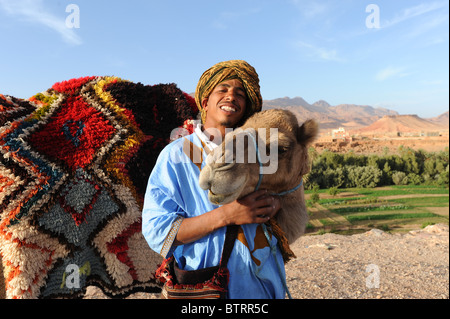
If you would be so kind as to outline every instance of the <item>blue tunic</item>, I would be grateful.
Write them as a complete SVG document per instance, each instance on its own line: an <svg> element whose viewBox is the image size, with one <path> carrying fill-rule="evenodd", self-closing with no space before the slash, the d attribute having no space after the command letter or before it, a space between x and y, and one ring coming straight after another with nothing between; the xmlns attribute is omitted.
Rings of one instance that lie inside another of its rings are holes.
<svg viewBox="0 0 450 319"><path fill-rule="evenodd" d="M172 245L183 219L200 215L219 207L208 201L208 192L200 188L199 181L200 169L204 166L209 144L202 132L197 128L195 133L174 141L165 148L160 154L148 181L143 210L143 234L150 247L164 258L174 256L181 269L194 270L214 266L219 264L225 237L226 228L221 228L194 242L179 246ZM259 224L247 224L239 227L238 236L228 263L230 278L228 289L228 299L240 299L285 298L285 290L279 274L277 262L285 277L283 259L280 251L277 247L277 256L276 261L271 253L268 242ZM271 236L272 245L276 245L277 241L275 236Z"/></svg>

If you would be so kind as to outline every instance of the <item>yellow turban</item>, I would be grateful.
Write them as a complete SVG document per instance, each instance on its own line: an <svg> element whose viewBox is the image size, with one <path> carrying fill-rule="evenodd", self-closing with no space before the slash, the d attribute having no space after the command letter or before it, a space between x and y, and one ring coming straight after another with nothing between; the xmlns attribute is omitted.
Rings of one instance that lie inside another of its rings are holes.
<svg viewBox="0 0 450 319"><path fill-rule="evenodd" d="M206 114L202 107L202 100L208 97L217 85L222 82L232 79L239 79L243 85L247 95L247 103L244 118L247 118L256 112L260 111L262 106L262 98L260 92L259 80L258 75L253 67L245 61L241 60L231 60L218 63L210 68L202 74L196 88L195 99L197 105L201 113L203 123L205 122Z"/></svg>

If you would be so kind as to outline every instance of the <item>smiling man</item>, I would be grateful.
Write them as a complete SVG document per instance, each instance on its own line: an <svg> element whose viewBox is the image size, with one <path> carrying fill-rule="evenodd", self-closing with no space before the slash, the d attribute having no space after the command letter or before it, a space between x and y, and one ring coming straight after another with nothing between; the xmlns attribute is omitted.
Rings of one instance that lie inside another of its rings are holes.
<svg viewBox="0 0 450 319"><path fill-rule="evenodd" d="M236 79L232 79L219 83L208 98L203 98L202 103L202 108L208 116L205 118L204 128L209 128L211 127L218 128L224 137L226 127L227 128L235 127L236 125L242 118L246 109L246 95L245 90L241 82Z"/></svg>
<svg viewBox="0 0 450 319"><path fill-rule="evenodd" d="M223 141L226 128L235 128L244 122L249 116L261 110L262 104L258 76L254 68L243 60L233 60L218 63L203 73L198 83L195 96L202 118L202 124L196 127L194 133L171 143L161 152L149 179L145 197L143 213L143 234L150 247L165 258L174 257L180 269L187 270L198 270L219 265L225 240L226 226L239 225L238 233L228 262L229 278L227 298L284 298L285 294L284 286L278 274L278 266L283 264L283 259L279 248L275 259L271 254L268 242L262 231L261 223L266 222L275 215L280 208L280 203L277 198L267 195L266 190L259 190L231 203L221 206L213 205L208 199L208 191L201 189L199 185L199 174L208 153L216 147L214 134L220 134ZM271 236L272 245L276 246L277 240L275 236ZM190 150L194 150L201 155L194 158Z"/></svg>

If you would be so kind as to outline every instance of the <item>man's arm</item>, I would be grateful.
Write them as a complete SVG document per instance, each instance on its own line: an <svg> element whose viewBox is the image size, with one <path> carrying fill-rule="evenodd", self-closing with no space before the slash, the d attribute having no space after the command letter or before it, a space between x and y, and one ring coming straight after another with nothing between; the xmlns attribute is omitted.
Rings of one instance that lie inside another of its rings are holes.
<svg viewBox="0 0 450 319"><path fill-rule="evenodd" d="M273 196L268 195L266 190L259 190L248 195L243 198L222 206L204 214L194 217L184 219L181 224L173 245L183 245L197 240L205 236L222 227L229 225L239 225L257 223L262 223L266 222L276 214L280 208L280 202L278 198Z"/></svg>

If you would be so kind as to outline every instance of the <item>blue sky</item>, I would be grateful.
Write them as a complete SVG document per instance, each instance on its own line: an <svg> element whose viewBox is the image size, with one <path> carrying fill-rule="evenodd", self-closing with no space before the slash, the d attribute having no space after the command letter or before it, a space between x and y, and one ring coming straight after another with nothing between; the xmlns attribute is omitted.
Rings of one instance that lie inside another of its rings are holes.
<svg viewBox="0 0 450 319"><path fill-rule="evenodd" d="M311 104L322 99L333 105L348 103L390 108L402 114L417 114L423 117L433 117L449 110L449 1L399 0L392 1L364 0L238 0L221 1L209 0L170 1L140 0L119 1L108 0L0 0L0 93L26 98L45 90L56 82L89 75L115 75L128 80L145 84L174 83L188 93L194 92L199 76L208 68L217 62L232 59L244 59L254 66L259 74L263 99L301 96ZM74 4L79 10L79 27L73 23L77 21L69 4Z"/></svg>

